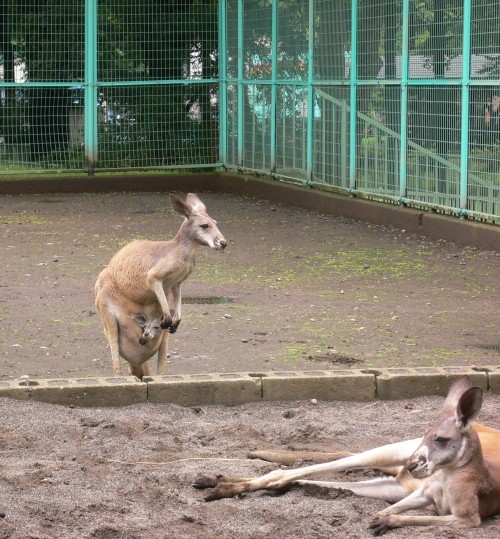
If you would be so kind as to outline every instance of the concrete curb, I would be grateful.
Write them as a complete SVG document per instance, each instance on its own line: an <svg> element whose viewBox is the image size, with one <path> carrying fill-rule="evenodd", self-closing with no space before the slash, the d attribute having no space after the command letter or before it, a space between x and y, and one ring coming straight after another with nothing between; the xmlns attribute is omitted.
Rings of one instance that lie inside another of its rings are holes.
<svg viewBox="0 0 500 539"><path fill-rule="evenodd" d="M157 403L163 403L167 402L186 406L215 404L224 405L234 405L260 401L262 397L262 378L258 375L254 375L247 373L222 373L218 374L172 375L147 377L143 379L147 383L148 402Z"/></svg>
<svg viewBox="0 0 500 539"><path fill-rule="evenodd" d="M393 368L368 370L310 371L291 371L260 373L230 373L157 376L145 377L143 381L133 377L103 377L68 379L31 379L24 377L14 381L0 381L0 397L5 397L64 405L86 407L124 406L140 403L172 403L184 406L212 405L216 404L229 406L252 402L286 400L303 400L312 399L332 401L338 400L361 401L416 398L420 396L445 395L452 380L463 374L470 375L474 384L493 393L500 394L500 366L485 366L480 367Z"/></svg>
<svg viewBox="0 0 500 539"><path fill-rule="evenodd" d="M458 376L465 374L469 375L473 384L485 390L489 390L488 368L481 369L462 367L437 367L435 368L391 368L378 371L372 371L376 378L377 392L377 398L384 400L404 399L435 395L445 396L452 380Z"/></svg>
<svg viewBox="0 0 500 539"><path fill-rule="evenodd" d="M373 374L364 372L360 370L344 370L340 371L286 371L270 373L262 377L262 400L268 401L285 400L301 400L314 398L318 400L326 400L365 401L373 400L376 396L376 380Z"/></svg>
<svg viewBox="0 0 500 539"><path fill-rule="evenodd" d="M23 400L31 400L55 404L70 405L83 407L114 406L122 406L147 402L147 385L141 382L136 377L128 376L126 377L103 377L71 379L22 379L10 382L0 382L0 397L8 397Z"/></svg>

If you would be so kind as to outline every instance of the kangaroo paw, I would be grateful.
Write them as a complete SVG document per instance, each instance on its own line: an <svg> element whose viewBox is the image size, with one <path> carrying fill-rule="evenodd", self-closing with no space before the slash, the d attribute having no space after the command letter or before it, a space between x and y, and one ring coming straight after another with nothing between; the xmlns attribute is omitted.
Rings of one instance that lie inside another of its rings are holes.
<svg viewBox="0 0 500 539"><path fill-rule="evenodd" d="M175 320L168 329L168 331L172 334L176 332L179 326L181 320Z"/></svg>
<svg viewBox="0 0 500 539"><path fill-rule="evenodd" d="M204 476L200 476L195 479L191 482L191 486L196 489L200 489L215 488L219 484L220 480L220 476L212 477Z"/></svg>
<svg viewBox="0 0 500 539"><path fill-rule="evenodd" d="M383 535L388 532L391 528L389 524L388 518L383 516L377 516L370 522L369 527L372 532L373 536L379 536Z"/></svg>

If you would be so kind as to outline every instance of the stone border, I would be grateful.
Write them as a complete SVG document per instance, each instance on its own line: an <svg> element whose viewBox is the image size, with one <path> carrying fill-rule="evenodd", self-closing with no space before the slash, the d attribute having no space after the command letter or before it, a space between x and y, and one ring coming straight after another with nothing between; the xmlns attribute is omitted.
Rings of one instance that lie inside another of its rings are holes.
<svg viewBox="0 0 500 539"><path fill-rule="evenodd" d="M140 380L134 377L102 377L67 379L31 379L26 377L13 381L0 381L0 396L23 400L29 400L69 406L90 407L123 406L141 403L172 403L184 406L217 405L232 406L251 402L313 399L331 401L361 401L406 399L434 395L445 396L452 380L463 374L470 375L474 384L495 394L500 394L500 366L485 366L481 367L390 368L373 370L305 371L289 371L258 373L230 373L152 376Z"/></svg>
<svg viewBox="0 0 500 539"><path fill-rule="evenodd" d="M23 400L29 400L49 403L84 407L113 406L121 406L147 402L147 385L141 382L138 378L131 376L123 377L103 377L68 379L33 379L25 377L9 382L0 381L0 397L8 397Z"/></svg>

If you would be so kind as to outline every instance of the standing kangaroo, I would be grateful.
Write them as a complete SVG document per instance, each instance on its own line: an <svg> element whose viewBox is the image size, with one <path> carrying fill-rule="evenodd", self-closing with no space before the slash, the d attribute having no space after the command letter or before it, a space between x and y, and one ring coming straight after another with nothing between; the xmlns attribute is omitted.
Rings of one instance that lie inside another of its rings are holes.
<svg viewBox="0 0 500 539"><path fill-rule="evenodd" d="M395 503L374 516L369 526L375 536L382 535L392 528L407 526L448 526L456 528L467 528L479 526L482 519L500 513L500 431L474 422L482 404L482 389L472 386L469 376L461 376L453 383L448 393L444 406L442 420L426 432L423 437L382 446L357 454L330 454L331 461L296 469L276 470L257 478L226 478L222 476L197 478L191 485L196 488L214 488L205 499L211 501L261 489L283 489L293 484L304 485L314 485L351 491L358 495ZM302 479L309 475L322 472L335 472L364 468L380 469L395 476L357 482L343 481L319 481ZM433 508L437 515L402 515L408 510Z"/></svg>
<svg viewBox="0 0 500 539"><path fill-rule="evenodd" d="M111 350L113 368L116 375L121 375L120 354L129 364L129 373L140 378L150 374L149 359L158 351L157 374L164 374L166 370L169 334L176 331L181 320L181 285L193 270L198 246L203 245L222 251L228 243L217 227L217 222L207 214L205 205L195 194L189 193L185 202L170 194L171 207L185 219L175 237L167 241L136 240L124 246L110 261L100 274L95 285L96 307L103 324ZM159 332L148 340L144 339L141 324L136 321L142 319L161 318L161 329L169 330ZM173 313L171 313L168 298L173 302Z"/></svg>

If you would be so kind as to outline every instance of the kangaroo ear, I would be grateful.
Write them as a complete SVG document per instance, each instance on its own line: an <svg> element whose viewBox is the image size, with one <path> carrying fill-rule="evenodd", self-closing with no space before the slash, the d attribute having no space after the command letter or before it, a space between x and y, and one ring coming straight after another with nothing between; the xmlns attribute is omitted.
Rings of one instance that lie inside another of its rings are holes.
<svg viewBox="0 0 500 539"><path fill-rule="evenodd" d="M186 202L192 209L192 211L197 212L201 211L206 212L206 207L196 194L192 193L189 193L186 198Z"/></svg>
<svg viewBox="0 0 500 539"><path fill-rule="evenodd" d="M457 425L460 427L465 427L478 416L482 405L482 396L483 392L481 388L477 387L471 387L463 393L458 402L456 410L456 415Z"/></svg>
<svg viewBox="0 0 500 539"><path fill-rule="evenodd" d="M446 417L455 413L459 401L462 396L472 385L469 375L464 375L457 378L452 384L449 389L445 402L443 406L443 416Z"/></svg>
<svg viewBox="0 0 500 539"><path fill-rule="evenodd" d="M171 204L176 213L187 219L190 217L192 210L190 206L176 196L171 194L170 199Z"/></svg>

